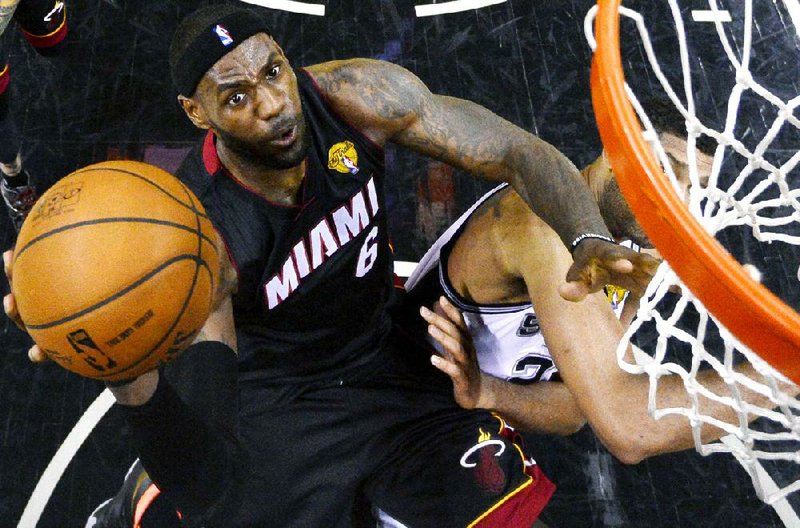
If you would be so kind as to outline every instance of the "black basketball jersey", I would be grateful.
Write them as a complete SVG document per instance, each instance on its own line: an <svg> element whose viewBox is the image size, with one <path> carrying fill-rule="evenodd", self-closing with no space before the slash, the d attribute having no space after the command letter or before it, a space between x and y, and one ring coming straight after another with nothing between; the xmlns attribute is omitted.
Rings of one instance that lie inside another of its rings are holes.
<svg viewBox="0 0 800 528"><path fill-rule="evenodd" d="M211 132L178 169L178 176L196 193L223 238L238 274L239 286L233 300L239 350L240 380L258 378L275 382L312 380L337 376L370 360L392 326L386 308L392 294L392 260L388 241L384 191L384 150L345 122L329 108L309 72L297 70L298 84L311 143L297 205L288 206L269 202L235 179L220 163Z"/></svg>

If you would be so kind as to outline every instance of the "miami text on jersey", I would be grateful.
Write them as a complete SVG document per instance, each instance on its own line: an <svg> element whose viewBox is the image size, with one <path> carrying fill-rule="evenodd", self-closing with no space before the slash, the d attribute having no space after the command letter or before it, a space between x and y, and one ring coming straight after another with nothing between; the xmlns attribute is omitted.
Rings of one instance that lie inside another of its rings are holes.
<svg viewBox="0 0 800 528"><path fill-rule="evenodd" d="M371 177L364 188L351 197L348 202L342 205L322 219L301 240L296 243L283 265L281 270L268 280L264 286L266 299L269 309L273 309L292 294L298 288L301 281L321 265L340 248L358 236L368 226L379 210L379 205L374 181ZM368 272L375 260L377 250L374 246L377 235L377 225L370 232L366 238L359 257L355 275L360 277Z"/></svg>

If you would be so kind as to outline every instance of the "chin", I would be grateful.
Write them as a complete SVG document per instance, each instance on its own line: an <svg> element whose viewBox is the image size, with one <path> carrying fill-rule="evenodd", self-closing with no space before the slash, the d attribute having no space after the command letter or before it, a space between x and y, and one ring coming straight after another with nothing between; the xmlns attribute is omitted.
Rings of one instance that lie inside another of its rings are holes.
<svg viewBox="0 0 800 528"><path fill-rule="evenodd" d="M272 151L269 142L262 143L243 141L228 135L218 134L218 138L222 140L227 148L243 158L257 163L266 168L279 170L292 168L297 166L303 162L307 155L309 143L305 138L300 138L292 145L288 148L278 152Z"/></svg>
<svg viewBox="0 0 800 528"><path fill-rule="evenodd" d="M264 161L276 169L286 169L298 166L306 159L309 148L308 141L301 137L286 151L278 154L266 155Z"/></svg>

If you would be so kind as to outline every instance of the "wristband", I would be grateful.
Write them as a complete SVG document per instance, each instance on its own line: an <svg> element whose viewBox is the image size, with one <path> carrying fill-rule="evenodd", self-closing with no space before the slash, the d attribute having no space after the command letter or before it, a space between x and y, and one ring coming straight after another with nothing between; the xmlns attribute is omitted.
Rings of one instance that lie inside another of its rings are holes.
<svg viewBox="0 0 800 528"><path fill-rule="evenodd" d="M612 238L607 236L594 233L584 233L575 238L569 247L570 253L574 253L578 245L584 240L590 238L598 239L606 241L614 244L616 243Z"/></svg>

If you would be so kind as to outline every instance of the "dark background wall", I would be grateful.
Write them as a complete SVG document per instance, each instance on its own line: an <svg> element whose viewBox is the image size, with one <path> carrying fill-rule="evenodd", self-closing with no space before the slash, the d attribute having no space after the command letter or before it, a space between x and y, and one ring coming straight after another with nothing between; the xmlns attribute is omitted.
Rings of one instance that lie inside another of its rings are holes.
<svg viewBox="0 0 800 528"><path fill-rule="evenodd" d="M416 18L411 0L328 0L325 18L270 11L273 34L295 66L357 56L383 58L412 69L435 92L471 99L554 144L580 167L596 157L601 149L593 118L588 85L590 52L583 36L583 17L592 4L589 0L553 1L517 0L456 14ZM201 3L189 0L67 0L70 31L62 53L58 57L42 58L11 28L6 36L12 72L13 113L24 137L24 160L41 190L78 167L108 159L141 159L173 170L198 135L178 107L168 74L167 49L177 20ZM536 458L551 457L553 468L590 491L567 503L559 517L562 526L778 526L770 508L756 500L747 476L733 461L720 455L704 459L694 452L655 458L629 470L615 465L587 430L569 440L543 439ZM27 338L4 318L0 320L0 528L15 526L37 481L58 446L103 386L67 373L52 365L32 366L26 358ZM392 234L399 260L417 260L430 242L489 186L438 164L389 148L389 188ZM134 454L125 444L126 429L113 408L80 450L56 488L39 524L43 527L80 527L93 507L115 492ZM14 234L4 213L0 215L0 247L12 246Z"/></svg>

